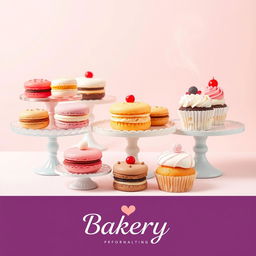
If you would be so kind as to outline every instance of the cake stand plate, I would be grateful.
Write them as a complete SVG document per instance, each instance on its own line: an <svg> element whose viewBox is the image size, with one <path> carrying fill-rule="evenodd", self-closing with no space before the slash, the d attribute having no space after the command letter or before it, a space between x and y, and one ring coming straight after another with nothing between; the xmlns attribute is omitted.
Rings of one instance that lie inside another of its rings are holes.
<svg viewBox="0 0 256 256"><path fill-rule="evenodd" d="M98 172L94 173L84 174L75 174L68 172L64 166L60 164L59 164L56 169L56 172L58 175L72 177L76 177L77 179L68 186L70 189L77 190L90 190L95 189L97 188L97 184L90 178L92 177L101 176L109 174L111 172L111 168L109 165L103 164L101 168Z"/></svg>
<svg viewBox="0 0 256 256"><path fill-rule="evenodd" d="M245 126L241 123L236 121L231 121L229 120L225 121L224 125L215 126L211 129L207 131L190 131L182 130L179 120L175 120L176 126L177 124L177 129L175 133L176 134L180 135L193 136L195 140L194 153L195 151L195 167L197 171L197 178L213 178L218 177L222 175L222 171L216 168L210 164L206 156L206 152L209 150L206 143L208 136L219 136L236 134L241 133L245 130Z"/></svg>
<svg viewBox="0 0 256 256"><path fill-rule="evenodd" d="M11 128L15 133L23 135L31 136L48 137L48 151L49 157L48 159L42 167L34 169L34 172L41 175L52 176L56 175L56 166L60 164L57 158L57 153L59 146L57 141L57 137L66 136L71 136L78 135L86 133L88 129L87 127L72 129L30 129L22 128L19 124L18 122L12 122L11 124Z"/></svg>
<svg viewBox="0 0 256 256"><path fill-rule="evenodd" d="M138 146L138 142L139 138L146 137L150 137L167 135L175 132L176 130L175 123L171 122L164 126L154 126L147 130L141 131L125 131L113 130L110 125L110 120L101 120L103 121L98 121L93 123L92 126L94 132L101 135L115 137L121 137L126 138L127 142L127 145L125 149L127 156L131 155L135 157L138 162L139 160L138 155L140 151L139 147ZM154 175L153 172L149 172L147 178L151 178L155 176Z"/></svg>
<svg viewBox="0 0 256 256"><path fill-rule="evenodd" d="M86 140L88 143L89 147L97 148L98 149L102 151L106 150L107 148L97 143L93 135L92 126L90 125L94 122L95 118L94 113L93 115L93 110L95 106L95 105L104 104L108 104L113 102L117 99L116 98L115 96L107 95L102 99L100 100L82 100L82 102L86 103L90 110L90 115L89 120L90 122L88 131L89 132L84 135L84 139L82 140Z"/></svg>

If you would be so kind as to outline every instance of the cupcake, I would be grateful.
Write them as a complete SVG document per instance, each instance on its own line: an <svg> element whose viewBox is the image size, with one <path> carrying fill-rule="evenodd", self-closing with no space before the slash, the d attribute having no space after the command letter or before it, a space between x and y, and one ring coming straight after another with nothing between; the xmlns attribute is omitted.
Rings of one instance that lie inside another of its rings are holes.
<svg viewBox="0 0 256 256"><path fill-rule="evenodd" d="M146 178L148 169L148 166L143 162L136 162L135 158L132 156L128 156L125 161L121 161L123 162L118 161L113 167L113 174L114 178L113 185L114 189L122 191L130 192L134 192L144 190L147 188L147 182Z"/></svg>
<svg viewBox="0 0 256 256"><path fill-rule="evenodd" d="M169 113L167 108L159 106L153 106L152 108L151 106L151 111L150 115L151 121L151 126L161 126L166 125L169 121Z"/></svg>
<svg viewBox="0 0 256 256"><path fill-rule="evenodd" d="M214 110L212 106L211 99L208 95L202 95L200 91L195 87L190 87L186 95L182 96L179 102L179 108L178 112L181 122L182 128L185 130L207 130L211 129L213 122Z"/></svg>
<svg viewBox="0 0 256 256"><path fill-rule="evenodd" d="M89 148L87 142L83 141L80 145L79 147L73 147L68 149L64 151L64 161L63 163L65 167L70 173L79 174L94 173L98 171L102 166L102 162L101 160L102 156L102 152L99 150L95 148Z"/></svg>
<svg viewBox="0 0 256 256"><path fill-rule="evenodd" d="M82 94L82 99L85 100L97 100L102 99L105 95L105 81L102 79L93 77L93 73L89 71L88 70L85 74L85 77L79 77L75 80L77 80L78 92L80 94Z"/></svg>
<svg viewBox="0 0 256 256"><path fill-rule="evenodd" d="M158 160L159 167L156 170L156 177L159 189L164 191L171 192L186 192L191 190L196 176L196 171L194 168L194 160L191 155L183 151L181 145L175 145L173 152L167 151L161 154Z"/></svg>
<svg viewBox="0 0 256 256"><path fill-rule="evenodd" d="M205 90L205 95L208 95L212 100L212 105L214 109L213 125L223 125L225 121L227 115L228 109L228 107L225 102L224 98L224 94L223 90L219 87L218 86L218 81L213 78L213 79L209 81L208 85Z"/></svg>
<svg viewBox="0 0 256 256"><path fill-rule="evenodd" d="M130 95L126 97L126 102L121 102L113 104L110 109L111 117L111 125L112 129L119 130L136 130L134 131L141 130L145 130L149 129L151 125L150 114L151 108L148 104L140 102L135 102L135 97L132 95Z"/></svg>

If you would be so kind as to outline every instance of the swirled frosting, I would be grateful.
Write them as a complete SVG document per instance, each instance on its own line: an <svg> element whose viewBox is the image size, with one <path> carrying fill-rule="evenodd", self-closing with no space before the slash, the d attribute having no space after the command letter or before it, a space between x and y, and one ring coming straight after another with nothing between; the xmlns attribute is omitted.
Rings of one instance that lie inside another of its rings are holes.
<svg viewBox="0 0 256 256"><path fill-rule="evenodd" d="M209 108L212 106L212 102L211 98L207 95L193 94L187 94L183 96L182 96L179 102L180 107L192 107L192 108L196 107L200 107Z"/></svg>
<svg viewBox="0 0 256 256"><path fill-rule="evenodd" d="M178 153L179 152L174 152L166 151L161 154L158 159L158 164L163 166L172 167L189 168L193 168L195 164L193 157L189 154L183 151Z"/></svg>
<svg viewBox="0 0 256 256"><path fill-rule="evenodd" d="M225 103L224 97L224 93L222 89L220 87L216 86L207 86L205 90L205 95L208 95L212 100L212 105L224 105Z"/></svg>

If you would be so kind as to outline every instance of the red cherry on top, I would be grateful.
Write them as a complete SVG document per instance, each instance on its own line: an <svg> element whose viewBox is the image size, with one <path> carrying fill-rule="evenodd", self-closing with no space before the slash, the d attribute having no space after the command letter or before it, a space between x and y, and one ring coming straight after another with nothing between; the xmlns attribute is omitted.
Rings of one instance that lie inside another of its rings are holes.
<svg viewBox="0 0 256 256"><path fill-rule="evenodd" d="M135 101L135 99L134 95L128 95L126 98L126 102L127 102L131 103Z"/></svg>
<svg viewBox="0 0 256 256"><path fill-rule="evenodd" d="M93 73L89 71L88 70L85 74L85 77L88 78L92 78L93 77Z"/></svg>
<svg viewBox="0 0 256 256"><path fill-rule="evenodd" d="M135 164L136 161L135 157L131 156L128 156L126 159L126 163L129 164Z"/></svg>
<svg viewBox="0 0 256 256"><path fill-rule="evenodd" d="M198 92L197 90L197 94L201 95L199 94L203 93L199 90Z"/></svg>
<svg viewBox="0 0 256 256"><path fill-rule="evenodd" d="M209 81L208 85L213 87L217 87L218 85L218 81L214 79L214 76L213 79Z"/></svg>

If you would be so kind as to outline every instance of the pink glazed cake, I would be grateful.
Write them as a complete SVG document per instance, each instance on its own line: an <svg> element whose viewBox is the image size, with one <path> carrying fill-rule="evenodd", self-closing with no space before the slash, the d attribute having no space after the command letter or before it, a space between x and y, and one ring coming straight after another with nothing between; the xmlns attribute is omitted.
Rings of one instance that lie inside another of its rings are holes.
<svg viewBox="0 0 256 256"><path fill-rule="evenodd" d="M63 103L58 105L55 109L55 116L54 114L55 121L55 125L59 128L64 129L81 128L87 126L89 123L89 109L85 104L77 102L71 102L67 103Z"/></svg>
<svg viewBox="0 0 256 256"><path fill-rule="evenodd" d="M78 174L93 173L97 172L102 166L102 162L101 160L102 156L102 152L99 150L95 148L88 148L88 146L87 142L83 142L79 147L73 147L68 149L64 151L64 162L63 162L65 167L69 172Z"/></svg>

